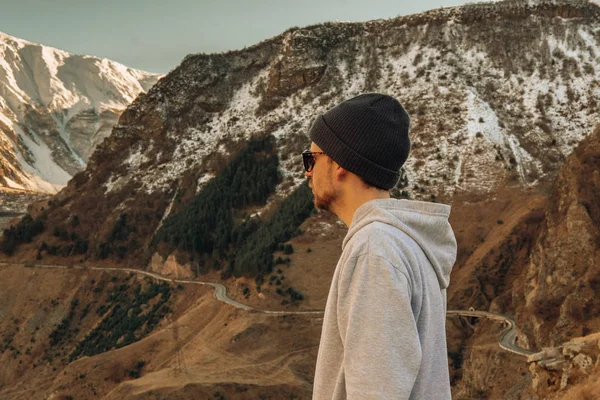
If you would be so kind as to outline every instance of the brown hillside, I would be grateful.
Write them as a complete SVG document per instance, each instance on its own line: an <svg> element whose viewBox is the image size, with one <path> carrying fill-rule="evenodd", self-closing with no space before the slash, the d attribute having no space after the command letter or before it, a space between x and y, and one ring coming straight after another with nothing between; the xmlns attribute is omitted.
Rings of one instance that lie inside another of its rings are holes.
<svg viewBox="0 0 600 400"><path fill-rule="evenodd" d="M552 346L559 346L571 339L600 331L597 299L598 267L600 263L600 224L597 201L600 191L600 126L572 154L561 169L549 195L541 193L512 193L506 198L500 191L494 200L453 206L454 221L466 210L473 226L499 203L506 212L501 224L489 224L481 244L470 248L460 227L456 225L459 248L459 260L453 272L449 293L449 308L463 308L471 307L504 313L514 317L521 332L518 339L521 346L537 351ZM464 396L498 398L498 393L512 393L501 398L520 398L526 394L537 394L544 398L562 398L561 385L581 385L581 389L573 389L571 393L589 393L600 372L597 368L582 372L564 373L562 367L551 373L537 366L528 373L523 369L529 367L523 357L508 356L496 345L482 352L479 345L490 332L490 323L460 319L448 324L449 346L453 366L452 373L455 380L454 394ZM585 350L583 354L590 357L597 367L598 352ZM485 366L491 363L495 366L494 374ZM496 337L487 339L488 344L495 342ZM466 234L474 240L479 237Z"/></svg>
<svg viewBox="0 0 600 400"><path fill-rule="evenodd" d="M273 316L239 311L214 299L210 290L192 285L174 289L169 305L174 311L162 321L155 332L135 343L90 357L83 357L69 363L64 359L81 339L101 321L95 311L111 288L125 283L145 282L145 278L127 274L90 271L73 273L67 269L24 268L20 266L2 266L0 270L0 313L12 316L1 320L0 335L3 347L0 356L4 367L0 375L0 399L46 398L99 398L114 399L131 398L148 399L163 395L172 398L196 398L220 392L227 398L233 394L245 399L275 396L285 393L303 398L309 398L320 329L320 317ZM54 346L49 345L48 336L66 315L74 299L79 299L80 305L89 304L94 305L86 316L82 317L78 307L70 327L79 329L72 337ZM132 372L141 360L145 363L138 371L141 378L133 380ZM105 291L93 291L92 287L103 287Z"/></svg>

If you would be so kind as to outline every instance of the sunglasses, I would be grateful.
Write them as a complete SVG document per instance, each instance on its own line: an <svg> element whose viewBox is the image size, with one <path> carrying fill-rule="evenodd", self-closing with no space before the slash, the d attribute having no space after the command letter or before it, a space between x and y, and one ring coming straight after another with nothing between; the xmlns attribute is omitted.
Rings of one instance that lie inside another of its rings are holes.
<svg viewBox="0 0 600 400"><path fill-rule="evenodd" d="M308 150L306 150L302 152L302 154L304 167L306 172L308 172L312 171L316 161L314 156L320 154L326 154L323 152L311 152Z"/></svg>

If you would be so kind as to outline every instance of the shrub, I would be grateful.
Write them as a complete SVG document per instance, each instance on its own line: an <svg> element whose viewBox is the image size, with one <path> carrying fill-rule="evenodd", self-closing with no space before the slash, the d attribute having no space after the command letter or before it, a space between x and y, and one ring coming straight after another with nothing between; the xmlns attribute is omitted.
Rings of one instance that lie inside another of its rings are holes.
<svg viewBox="0 0 600 400"><path fill-rule="evenodd" d="M261 286L264 282L264 276L262 274L258 274L255 278L255 282L257 286Z"/></svg>
<svg viewBox="0 0 600 400"><path fill-rule="evenodd" d="M129 377L135 379L139 378L141 375L141 371L146 364L145 360L141 360L136 363L136 364L133 369L130 370L128 374Z"/></svg>
<svg viewBox="0 0 600 400"><path fill-rule="evenodd" d="M299 301L304 299L304 298L303 294L296 290L291 287L288 287L285 292L287 294L290 296L292 301Z"/></svg>
<svg viewBox="0 0 600 400"><path fill-rule="evenodd" d="M172 311L166 304L171 294L171 286L166 283L151 282L144 291L139 285L135 289L133 295L128 293L129 285L121 284L110 293L107 299L108 305L102 305L95 311L99 315L104 315L110 308L110 313L103 317L102 321L78 344L69 357L71 362L82 355L92 356L109 350L113 348L119 348L137 341L151 332L154 328L166 314ZM148 305L148 310L142 315L142 305Z"/></svg>
<svg viewBox="0 0 600 400"><path fill-rule="evenodd" d="M73 254L77 255L86 254L88 250L89 244L88 240L83 240L85 239L78 238L75 242L73 249Z"/></svg>
<svg viewBox="0 0 600 400"><path fill-rule="evenodd" d="M45 227L42 219L38 218L34 221L30 214L26 214L17 225L4 230L4 234L0 246L1 251L7 255L11 256L21 243L29 243L32 241L33 237L44 231Z"/></svg>

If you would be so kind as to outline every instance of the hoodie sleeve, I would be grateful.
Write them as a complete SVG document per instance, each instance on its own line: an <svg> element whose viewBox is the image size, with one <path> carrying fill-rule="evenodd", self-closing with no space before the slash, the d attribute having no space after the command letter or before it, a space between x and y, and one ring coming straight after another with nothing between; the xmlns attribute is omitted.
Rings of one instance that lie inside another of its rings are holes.
<svg viewBox="0 0 600 400"><path fill-rule="evenodd" d="M421 363L421 348L416 324L411 305L411 290L406 275L379 255L365 254L351 260L345 265L339 281L338 314L338 323L344 350L343 366L348 400L362 399L408 399L414 385Z"/></svg>

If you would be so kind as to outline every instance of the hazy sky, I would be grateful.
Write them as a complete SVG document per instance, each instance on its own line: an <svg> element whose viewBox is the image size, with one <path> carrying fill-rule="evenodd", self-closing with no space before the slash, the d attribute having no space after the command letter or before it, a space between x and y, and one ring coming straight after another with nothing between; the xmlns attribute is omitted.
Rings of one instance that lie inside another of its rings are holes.
<svg viewBox="0 0 600 400"><path fill-rule="evenodd" d="M0 31L13 36L76 53L109 58L131 67L157 73L165 73L177 66L186 54L204 52L208 53L241 48L274 36L293 26L304 26L327 21L363 21L412 14L430 9L461 4L463 0L350 0L98 0L0 0Z"/></svg>

